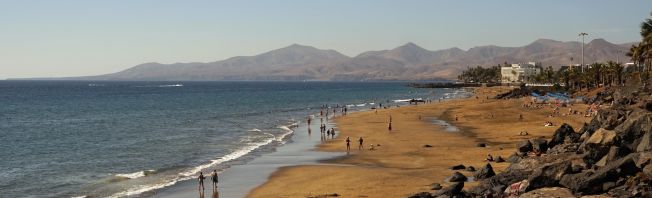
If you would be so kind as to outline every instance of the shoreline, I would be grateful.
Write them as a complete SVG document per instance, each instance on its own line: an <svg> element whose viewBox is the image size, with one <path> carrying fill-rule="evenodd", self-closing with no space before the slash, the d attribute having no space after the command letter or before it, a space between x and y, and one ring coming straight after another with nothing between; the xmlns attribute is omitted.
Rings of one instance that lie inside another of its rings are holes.
<svg viewBox="0 0 652 198"><path fill-rule="evenodd" d="M307 127L305 122L299 122L298 127L292 129L294 132L288 138L287 144L277 147L272 152L266 153L256 157L249 161L233 165L220 173L220 182L217 195L221 195L224 197L244 197L258 186L262 185L279 170L288 167L307 165L322 166L326 165L335 166L351 166L344 164L338 164L330 163L330 161L345 157L345 152L333 151L329 151L325 152L318 149L319 145L324 143L319 141L319 121L320 116L317 114L312 114L314 119L311 128L314 141L310 140L306 141L306 138L310 139L310 135L306 135ZM143 196L162 197L185 197L198 195L196 179L190 179L147 193ZM339 137L341 134L334 120L343 117L339 111L337 116L329 116L329 118L324 120L328 128L335 128ZM365 112L372 112L375 110L368 108L361 108L357 106L349 111L349 115ZM212 188L207 188L204 195L207 196L212 196ZM452 96L458 96L451 91ZM391 108L397 108L393 104Z"/></svg>
<svg viewBox="0 0 652 198"><path fill-rule="evenodd" d="M506 158L513 152L514 144L523 139L542 136L550 136L556 127L543 127L544 120L552 120L558 125L565 121L577 128L590 118L571 116L550 118L546 116L551 110L547 108L532 110L521 110L522 99L499 100L491 99L486 101L474 98L465 98L412 106L379 110L377 114L372 111L359 112L336 118L335 123L339 126L340 137L317 146L317 151L332 152L345 151L343 140L348 136L352 137L352 148L357 148L357 136L363 136L366 142L382 144L374 151L352 149L351 155L321 161L322 165L300 165L280 168L270 176L264 184L250 191L247 197L325 197L333 195L348 197L393 197L408 196L417 192L430 191L430 185L434 182L446 185L445 179L453 173L449 168L457 164L471 165L477 168L484 166L483 159L489 154ZM505 90L504 87L477 88L474 93L480 97L493 96ZM450 132L430 121L431 117L447 122L458 128L459 132ZM389 114L396 123L390 133L385 129ZM492 163L493 168L499 172L506 168L507 163ZM515 122L519 111L526 117L523 121ZM518 133L524 130L529 132L529 136L519 136ZM486 143L487 147L476 147L477 143ZM581 109L583 105L576 105L571 108ZM459 171L468 176L473 175L465 171ZM469 182L467 186L474 186L476 182ZM283 186L294 186L287 189ZM424 147L427 143L431 147Z"/></svg>
<svg viewBox="0 0 652 198"><path fill-rule="evenodd" d="M277 168L289 165L296 165L300 164L304 165L317 164L321 160L336 157L343 153L328 153L318 152L311 149L319 142L318 122L308 126L304 123L298 124L299 126L291 128L293 132L287 135L287 141L284 145L274 148L274 150L268 153L264 153L259 156L255 157L250 161L238 163L231 166L219 173L219 182L217 191L213 191L210 181L205 181L205 189L202 196L197 189L197 181L193 179L181 181L173 185L157 190L151 197L191 197L195 196L228 197L243 197L253 188L260 185L266 181L267 175L271 175ZM329 127L336 127L326 118L324 123ZM309 126L311 129L312 133L307 133Z"/></svg>

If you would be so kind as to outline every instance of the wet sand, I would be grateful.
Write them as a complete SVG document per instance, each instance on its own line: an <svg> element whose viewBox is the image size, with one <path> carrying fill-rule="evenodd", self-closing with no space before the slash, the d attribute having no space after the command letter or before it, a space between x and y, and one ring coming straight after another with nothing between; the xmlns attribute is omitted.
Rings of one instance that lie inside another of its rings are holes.
<svg viewBox="0 0 652 198"><path fill-rule="evenodd" d="M263 154L249 162L234 165L228 168L223 172L219 174L219 183L217 191L214 193L210 179L205 180L205 189L203 193L203 197L245 197L248 192L255 187L263 184L272 173L282 167L296 165L314 165L321 166L327 164L319 163L320 160L329 159L345 155L341 152L319 152L314 150L315 146L321 142L319 127L319 119L311 124L311 134L308 133L308 126L302 123L299 127L293 128L294 132L290 138L292 141L288 142L284 145L279 147L273 152ZM176 198L183 197L201 197L197 180L192 179L180 182L174 185L150 193L154 193L154 197ZM325 120L328 127L336 127Z"/></svg>
<svg viewBox="0 0 652 198"><path fill-rule="evenodd" d="M576 130L591 119L580 115L551 117L552 107L547 107L540 109L526 109L521 106L527 99L496 100L487 98L510 89L503 87L476 89L476 94L479 98L458 99L439 103L425 104L373 111L351 113L347 116L337 117L335 121L341 134L336 138L318 146L318 151L331 152L346 152L345 140L347 136L352 139L351 152L347 155L323 161L319 164L283 167L274 172L266 182L249 193L247 197L313 197L337 194L342 197L404 197L420 191L430 191L429 185L435 182L447 185L445 179L454 172L448 168L457 164L471 165L478 168L485 164L484 160L488 154L505 158L512 154L516 143L521 140L537 137L550 137L560 124L565 122L571 124ZM495 170L500 171L506 167L508 163L491 163ZM363 137L365 150L358 150L358 137ZM573 105L574 110L584 110L587 105ZM545 121L552 121L555 127L543 127ZM387 127L391 115L393 123L391 132ZM456 126L459 130L452 130L444 122ZM488 147L477 147L476 143L487 143ZM375 150L368 150L370 144L378 145ZM518 135L522 131L527 131L529 135L525 136ZM562 113L568 112L568 108L561 108ZM460 171L470 177L470 172ZM523 115L523 120L519 120L519 114ZM466 187L474 185L471 181ZM427 144L432 147L423 147Z"/></svg>

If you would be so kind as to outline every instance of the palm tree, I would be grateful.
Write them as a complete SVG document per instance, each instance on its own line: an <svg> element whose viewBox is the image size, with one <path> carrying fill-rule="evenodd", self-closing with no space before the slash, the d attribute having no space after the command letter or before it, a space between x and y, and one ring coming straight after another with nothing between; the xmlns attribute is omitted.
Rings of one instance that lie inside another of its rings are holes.
<svg viewBox="0 0 652 198"><path fill-rule="evenodd" d="M623 65L620 63L616 63L612 66L614 66L613 72L616 76L617 82L617 86L618 86L622 85L623 81L622 82L622 77L624 69Z"/></svg>
<svg viewBox="0 0 652 198"><path fill-rule="evenodd" d="M652 34L652 13L650 13L651 17L646 19L642 22L640 26L641 26L641 34L644 38L649 35Z"/></svg>
<svg viewBox="0 0 652 198"><path fill-rule="evenodd" d="M630 51L626 53L626 56L630 57L633 62L634 60L634 63L638 70L638 64L640 61L639 46L637 45L632 45L629 50Z"/></svg>
<svg viewBox="0 0 652 198"><path fill-rule="evenodd" d="M571 89L575 89L580 79L580 71L576 69L571 69L573 70L567 70L568 72L568 76L569 86Z"/></svg>
<svg viewBox="0 0 652 198"><path fill-rule="evenodd" d="M644 71L648 72L651 68L651 63L650 58L652 58L652 46L651 48L652 42L652 13L651 13L649 18L645 19L641 24L640 26L641 30L642 41L639 45L638 48L638 54L640 57L639 59L643 58L643 61Z"/></svg>

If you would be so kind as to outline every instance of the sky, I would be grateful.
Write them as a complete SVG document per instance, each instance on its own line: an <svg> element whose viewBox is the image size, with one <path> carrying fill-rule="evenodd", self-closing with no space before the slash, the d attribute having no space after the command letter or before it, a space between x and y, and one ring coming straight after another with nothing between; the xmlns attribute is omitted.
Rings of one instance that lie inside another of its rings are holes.
<svg viewBox="0 0 652 198"><path fill-rule="evenodd" d="M431 50L458 47L464 49L482 45L523 46L541 38L565 41L578 41L578 32L588 32L587 42L600 37L614 43L640 41L639 24L652 13L652 3L648 0L611 1L597 0L561 0L539 1L507 0L478 1L464 0L415 0L405 1L365 0L271 0L262 1L142 0L0 0L0 79L14 78L84 76L117 72L142 63L211 62L235 56L254 55L296 43L324 49L333 49L351 57L366 51L389 49L411 42Z"/></svg>

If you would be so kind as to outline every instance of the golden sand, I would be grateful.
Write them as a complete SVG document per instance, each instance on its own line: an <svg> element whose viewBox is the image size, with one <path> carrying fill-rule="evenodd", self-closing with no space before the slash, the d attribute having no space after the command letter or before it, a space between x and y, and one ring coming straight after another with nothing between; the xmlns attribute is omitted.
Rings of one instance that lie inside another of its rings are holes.
<svg viewBox="0 0 652 198"><path fill-rule="evenodd" d="M335 118L337 129L340 133L338 137L318 146L320 151L346 152L345 137L351 137L351 152L347 156L327 161L319 165L305 165L281 168L272 175L267 182L251 191L247 197L311 197L322 196L336 193L341 197L405 197L418 192L431 191L429 185L436 182L446 186L445 179L453 173L449 168L459 164L470 165L479 168L486 164L484 160L488 154L505 158L514 153L515 144L521 140L542 137L549 139L561 123L569 123L576 130L591 119L580 115L548 117L552 112L552 108L547 106L541 109L526 109L521 106L528 99L513 99L507 100L485 99L510 89L503 87L475 89L476 97L429 104L353 113ZM444 127L432 123L432 118L443 120L458 127L461 131L455 132L446 131ZM493 168L498 172L506 167L508 163L492 163ZM358 137L363 137L365 150L358 150ZM574 110L584 110L587 105L573 105ZM552 121L555 127L543 127L545 121ZM392 118L392 131L387 130L390 114ZM370 144L381 144L374 150L368 150ZM479 142L487 143L488 147L476 147ZM518 134L522 131L527 131L529 135L523 136ZM460 172L468 176L473 174L462 170ZM568 112L568 108L561 108L562 113ZM474 185L471 181L466 187ZM521 113L524 119L518 118ZM427 144L433 147L423 147Z"/></svg>

